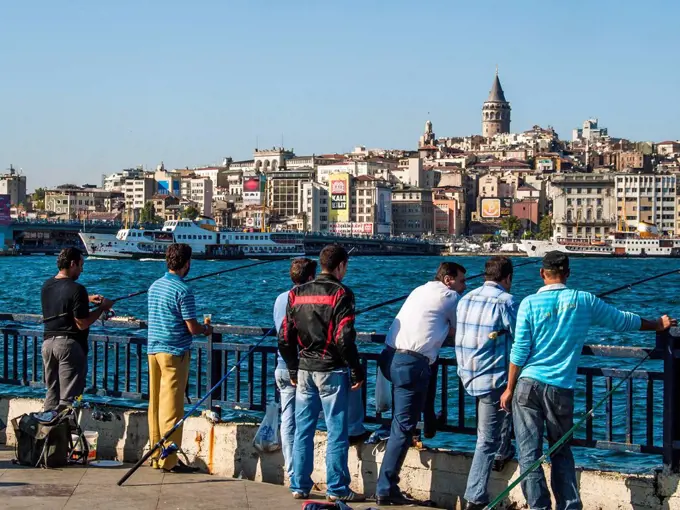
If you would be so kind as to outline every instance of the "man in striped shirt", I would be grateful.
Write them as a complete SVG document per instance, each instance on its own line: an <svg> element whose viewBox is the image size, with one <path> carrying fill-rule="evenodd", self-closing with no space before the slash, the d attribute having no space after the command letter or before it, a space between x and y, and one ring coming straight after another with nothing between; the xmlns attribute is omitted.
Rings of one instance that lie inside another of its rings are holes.
<svg viewBox="0 0 680 510"><path fill-rule="evenodd" d="M468 479L465 497L467 503L466 510L481 509L490 502L487 487L495 457L498 470L502 469L505 461L514 455L511 440L511 417L500 406L500 398L507 384L508 358L514 330L518 306L509 292L512 284L513 268L511 260L505 257L495 256L487 260L485 268L485 284L461 298L457 307L457 320L455 346L458 374L468 394L478 399L477 443Z"/></svg>
<svg viewBox="0 0 680 510"><path fill-rule="evenodd" d="M194 294L184 280L190 270L192 249L186 244L171 244L166 253L167 273L151 285L148 294L148 344L147 348L149 371L149 408L148 415L150 439L150 445L156 444L184 415L183 399L189 373L191 344L193 335L208 335L213 332L209 324L201 325L196 319L196 311ZM174 473L190 473L198 470L184 464L178 458L175 450L164 458L159 460L158 454L151 460L151 467ZM181 448L183 427L179 427L165 442L164 447L172 449L171 445Z"/></svg>
<svg viewBox="0 0 680 510"><path fill-rule="evenodd" d="M654 321L642 319L636 314L619 310L590 293L567 288L566 283L570 274L569 259L565 253L553 251L545 255L540 273L545 285L537 293L524 299L519 307L514 344L511 351L508 386L501 399L501 406L509 412L512 402L513 418L519 452L519 464L522 475L543 453L543 436L546 431L551 446L564 436L573 426L574 388L581 351L591 325L598 325L618 332L633 331L662 331L678 323L665 315ZM574 460L569 444L565 443L551 455L551 483L558 510L582 509L582 505L578 491ZM520 485L531 510L548 509L552 507L543 469L539 467L527 475Z"/></svg>

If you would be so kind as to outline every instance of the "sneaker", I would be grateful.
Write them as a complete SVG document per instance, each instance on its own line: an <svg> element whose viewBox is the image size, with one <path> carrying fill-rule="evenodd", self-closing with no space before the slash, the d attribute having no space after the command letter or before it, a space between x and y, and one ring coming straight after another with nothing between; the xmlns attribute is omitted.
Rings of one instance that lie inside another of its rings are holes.
<svg viewBox="0 0 680 510"><path fill-rule="evenodd" d="M305 493L298 491L293 491L292 493L292 497L297 500L306 499L309 497L309 493Z"/></svg>
<svg viewBox="0 0 680 510"><path fill-rule="evenodd" d="M358 435L353 436L349 436L349 444L352 445L356 445L364 442L371 437L372 433L371 431L367 430L364 431L364 432Z"/></svg>
<svg viewBox="0 0 680 510"><path fill-rule="evenodd" d="M327 495L326 499L331 502L335 502L339 501L344 502L362 502L366 500L366 498L364 495L356 493L350 489L347 494L342 496L332 495Z"/></svg>
<svg viewBox="0 0 680 510"><path fill-rule="evenodd" d="M179 459L177 463L173 468L169 469L162 468L166 473L185 474L197 473L200 469L196 467L192 467L185 464Z"/></svg>

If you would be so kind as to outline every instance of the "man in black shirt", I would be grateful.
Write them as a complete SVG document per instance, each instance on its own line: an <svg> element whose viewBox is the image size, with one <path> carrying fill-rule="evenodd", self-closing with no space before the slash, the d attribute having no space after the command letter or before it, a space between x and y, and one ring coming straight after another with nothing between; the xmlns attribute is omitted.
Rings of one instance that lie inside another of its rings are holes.
<svg viewBox="0 0 680 510"><path fill-rule="evenodd" d="M113 302L99 295L88 296L84 286L75 282L83 271L84 260L82 252L74 247L61 250L57 260L58 274L44 283L41 292L42 313L44 318L44 336L42 351L47 392L44 404L44 410L60 410L72 404L75 399L84 392L86 378L89 328L103 313L111 309ZM90 312L89 303L98 304L97 308Z"/></svg>

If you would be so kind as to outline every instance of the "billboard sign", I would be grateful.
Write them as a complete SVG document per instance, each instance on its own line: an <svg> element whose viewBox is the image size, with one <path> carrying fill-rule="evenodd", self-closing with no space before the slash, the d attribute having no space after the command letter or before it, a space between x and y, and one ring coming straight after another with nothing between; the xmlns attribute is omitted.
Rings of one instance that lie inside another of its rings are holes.
<svg viewBox="0 0 680 510"><path fill-rule="evenodd" d="M511 216L512 198L483 198L481 202L481 217L487 219L492 219Z"/></svg>
<svg viewBox="0 0 680 510"><path fill-rule="evenodd" d="M329 187L331 203L331 207L329 213L329 223L341 223L349 221L350 197L350 176L346 173L334 173L329 176Z"/></svg>
<svg viewBox="0 0 680 510"><path fill-rule="evenodd" d="M328 228L329 232L341 234L364 235L373 235L373 223L361 222L337 222L335 223L329 223Z"/></svg>
<svg viewBox="0 0 680 510"><path fill-rule="evenodd" d="M7 194L2 194L0 197L0 225L9 225L11 222L10 207L11 209L11 196Z"/></svg>
<svg viewBox="0 0 680 510"><path fill-rule="evenodd" d="M266 183L264 175L257 175L249 177L245 177L243 183L243 205L262 205L262 201L265 189L265 185Z"/></svg>

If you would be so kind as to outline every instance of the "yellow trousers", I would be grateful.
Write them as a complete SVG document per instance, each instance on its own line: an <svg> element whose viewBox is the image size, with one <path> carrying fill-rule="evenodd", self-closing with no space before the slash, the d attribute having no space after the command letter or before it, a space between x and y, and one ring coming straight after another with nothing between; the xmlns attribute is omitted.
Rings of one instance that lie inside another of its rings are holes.
<svg viewBox="0 0 680 510"><path fill-rule="evenodd" d="M150 440L150 448L184 416L184 397L189 373L190 361L190 351L180 356L176 356L165 353L152 354L148 356L149 374L149 403L148 416ZM160 451L156 451L152 458L159 459L159 467L170 470L178 463L177 453L173 453L164 459L160 460ZM183 428L181 425L168 439L164 444L165 447L174 442L181 449Z"/></svg>

